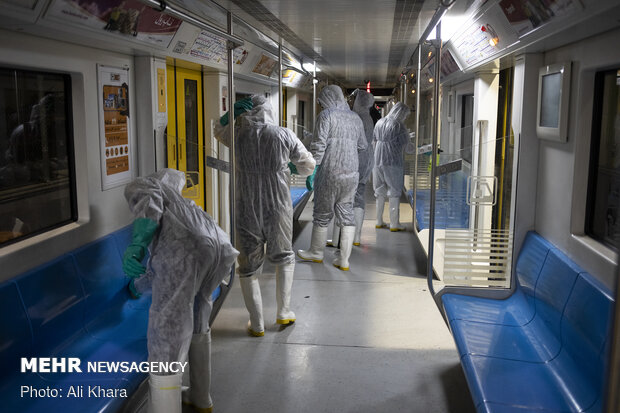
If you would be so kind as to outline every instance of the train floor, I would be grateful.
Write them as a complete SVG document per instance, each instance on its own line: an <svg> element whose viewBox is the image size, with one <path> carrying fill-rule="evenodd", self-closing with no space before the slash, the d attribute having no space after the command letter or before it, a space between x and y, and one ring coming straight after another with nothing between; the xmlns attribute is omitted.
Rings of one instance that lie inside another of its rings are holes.
<svg viewBox="0 0 620 413"><path fill-rule="evenodd" d="M326 247L324 263L297 262L291 302L298 320L284 329L275 323L276 308L274 267L267 263L260 278L265 318L265 337L251 338L246 332L248 316L237 281L225 302L212 328L212 394L215 413L268 412L272 413L335 412L347 413L408 412L471 412L475 411L451 336L427 289L424 265L414 258L422 252L412 232L412 210L404 200L401 204L401 220L407 228L406 232L393 233L385 229L375 229L375 205L369 198L362 234L362 246L353 248L348 272L340 271L331 265L335 249ZM312 202L309 202L295 226L294 250L310 246ZM184 413L193 412L191 408L184 406ZM387 203L384 220L388 219ZM138 411L146 412L144 406Z"/></svg>

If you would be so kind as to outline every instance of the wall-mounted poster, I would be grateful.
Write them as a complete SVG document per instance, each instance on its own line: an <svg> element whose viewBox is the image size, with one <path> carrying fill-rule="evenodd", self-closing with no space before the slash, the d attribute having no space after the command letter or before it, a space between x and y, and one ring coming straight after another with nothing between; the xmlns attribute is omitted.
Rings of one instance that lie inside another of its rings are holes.
<svg viewBox="0 0 620 413"><path fill-rule="evenodd" d="M130 182L133 175L131 157L131 129L130 125L128 69L124 69L98 65L98 95L100 110L100 144L102 179L102 189L105 190Z"/></svg>
<svg viewBox="0 0 620 413"><path fill-rule="evenodd" d="M258 62L252 71L255 73L270 77L277 65L277 61L263 54Z"/></svg>
<svg viewBox="0 0 620 413"><path fill-rule="evenodd" d="M63 21L69 21L79 25L110 32L117 33L128 36L142 42L164 47L168 47L171 41L181 24L181 20L156 11L138 0L55 0L47 14Z"/></svg>

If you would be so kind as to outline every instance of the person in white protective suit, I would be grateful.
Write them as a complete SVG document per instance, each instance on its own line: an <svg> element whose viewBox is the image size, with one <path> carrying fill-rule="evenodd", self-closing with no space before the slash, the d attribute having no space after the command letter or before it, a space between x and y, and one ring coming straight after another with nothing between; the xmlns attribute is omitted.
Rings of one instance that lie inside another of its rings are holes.
<svg viewBox="0 0 620 413"><path fill-rule="evenodd" d="M310 249L306 250L298 250L298 256L303 260L322 263L329 222L335 214L334 226L341 227L340 252L332 264L343 271L349 270L349 261L355 228L353 214L353 201L358 182L358 152L367 148L367 144L362 121L356 113L350 110L339 87L335 85L329 85L322 90L317 100L323 109L317 118L310 148L318 166L315 179L314 192L313 226Z"/></svg>
<svg viewBox="0 0 620 413"><path fill-rule="evenodd" d="M125 187L125 197L135 217L131 244L126 249L123 260L123 268L129 277L137 277L147 271L140 263L149 245L151 255L147 265L152 273L152 303L150 308L147 337L148 357L149 362L182 362L188 359L190 368L190 387L181 393L182 373L166 375L150 374L149 383L150 394L148 412L153 413L181 413L181 400L192 405L200 412L211 412L213 404L209 393L210 385L210 350L211 342L209 320L212 308L212 293L230 272L238 253L231 244L228 236L218 227L213 219L192 201L182 197L181 193L186 181L184 173L176 170L164 169L146 177L139 177Z"/></svg>
<svg viewBox="0 0 620 413"><path fill-rule="evenodd" d="M354 93L355 98L352 109L362 120L367 144L367 148L358 152L359 169L358 167L359 179L354 199L353 210L355 226L353 241L353 246L359 246L361 242L361 234L365 211L365 195L366 185L371 175L374 163L374 154L373 137L374 123L370 113L370 109L374 103L374 96L370 93L364 90L356 89ZM332 239L327 241L327 246L338 247L341 228L334 224Z"/></svg>
<svg viewBox="0 0 620 413"><path fill-rule="evenodd" d="M376 123L374 130L375 148L373 176L373 183L376 200L377 217L376 222L376 228L386 227L383 221L383 214L385 198L389 197L390 228L392 232L405 230L399 221L399 206L404 184L403 153L409 142L409 136L404 121L411 111L403 102L397 102L387 115Z"/></svg>
<svg viewBox="0 0 620 413"><path fill-rule="evenodd" d="M374 104L374 96L367 91L359 90L356 95L353 107L353 111L359 115L363 123L366 140L368 145L367 149L358 153L359 161L359 179L354 201L355 235L354 233L353 245L359 246L361 242L361 234L365 211L365 195L366 185L372 172L374 163L374 153L373 138L374 124L370 113L370 109Z"/></svg>
<svg viewBox="0 0 620 413"><path fill-rule="evenodd" d="M250 315L247 331L254 336L265 336L261 293L257 276L261 273L266 254L269 260L276 265L276 297L277 305L276 324L287 325L292 323L297 319L290 307L290 299L295 263L295 257L292 247L293 223L293 209L289 186L289 160L295 165L299 174L305 176L312 174L315 168L315 161L310 153L291 130L277 125L275 113L270 103L263 96L251 96L252 110L241 115L235 123L236 189L235 215L236 219L236 245L240 252L239 261L239 279L246 307ZM229 147L228 127L216 129L216 138Z"/></svg>

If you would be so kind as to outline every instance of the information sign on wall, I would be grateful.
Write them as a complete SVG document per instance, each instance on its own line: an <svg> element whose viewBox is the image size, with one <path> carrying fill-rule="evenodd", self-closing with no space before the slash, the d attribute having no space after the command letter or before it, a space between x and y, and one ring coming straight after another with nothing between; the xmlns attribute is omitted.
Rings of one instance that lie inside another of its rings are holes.
<svg viewBox="0 0 620 413"><path fill-rule="evenodd" d="M98 65L98 89L100 133L100 148L102 179L102 189L105 190L130 182L133 175L131 158L132 154L131 147L131 134L129 104L129 83L128 69L110 67Z"/></svg>
<svg viewBox="0 0 620 413"><path fill-rule="evenodd" d="M213 63L226 64L228 59L227 54L227 47L226 40L214 34L204 31L202 31L196 39L190 51L190 55ZM239 47L233 50L233 59L236 64L240 65L244 63L248 54L247 50L241 47Z"/></svg>

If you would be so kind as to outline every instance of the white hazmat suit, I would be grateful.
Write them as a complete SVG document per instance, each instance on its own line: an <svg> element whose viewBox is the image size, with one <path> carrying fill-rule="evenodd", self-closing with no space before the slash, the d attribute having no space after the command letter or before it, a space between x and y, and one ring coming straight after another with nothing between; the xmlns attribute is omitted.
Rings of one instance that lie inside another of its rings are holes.
<svg viewBox="0 0 620 413"><path fill-rule="evenodd" d="M376 228L384 227L382 216L386 195L389 199L390 211L390 231L400 231L404 229L399 222L399 202L403 189L404 182L403 153L409 141L409 137L407 129L403 122L410 113L410 109L402 102L397 102L386 117L379 120L374 128L375 148L375 165L373 171L373 183L377 208L377 219Z"/></svg>
<svg viewBox="0 0 620 413"><path fill-rule="evenodd" d="M348 259L350 254L354 230L353 201L359 178L358 167L359 169L358 152L367 148L363 124L359 116L349 109L340 87L333 85L324 87L317 99L323 109L317 118L310 149L319 167L314 182L314 193L313 229L310 250L298 250L298 256L306 261L322 262L328 226L335 214L334 225L343 227L340 243L341 247L340 255L334 262L335 266L345 271L349 269Z"/></svg>
<svg viewBox="0 0 620 413"><path fill-rule="evenodd" d="M208 409L213 405L209 394L210 378L210 333L209 320L212 307L211 295L224 278L228 276L238 253L231 244L227 235L218 227L213 219L192 201L182 197L181 192L186 182L184 172L168 169L164 169L149 176L136 179L125 187L125 196L135 217L154 221L159 226L150 245L151 254L147 269L152 272L152 303L150 308L147 341L150 362L174 362L185 361L189 355L191 403L202 409ZM150 412L181 412L181 374L162 376L150 374Z"/></svg>
<svg viewBox="0 0 620 413"><path fill-rule="evenodd" d="M355 245L360 245L361 237L361 232L365 210L365 193L366 185L372 172L374 163L374 151L373 138L374 124L370 113L370 109L374 103L374 96L367 91L359 90L356 95L352 110L357 113L362 120L366 139L368 145L367 149L363 150L358 153L359 161L359 179L354 201L355 233L353 243Z"/></svg>
<svg viewBox="0 0 620 413"><path fill-rule="evenodd" d="M265 257L265 243L267 258L276 265L276 295L278 307L276 318L276 323L286 325L295 321L295 315L289 308L295 258L292 248L293 210L289 186L290 171L288 167L289 160L296 165L298 173L304 177L314 172L315 162L310 153L291 130L277 125L274 110L263 96L252 96L253 109L240 116L236 122L235 133L236 173L236 243L239 250L239 275L246 306L250 314L249 333L255 336L264 336L264 326L262 312L262 301L257 276L261 272ZM216 130L216 137L227 146L229 142L228 127Z"/></svg>

